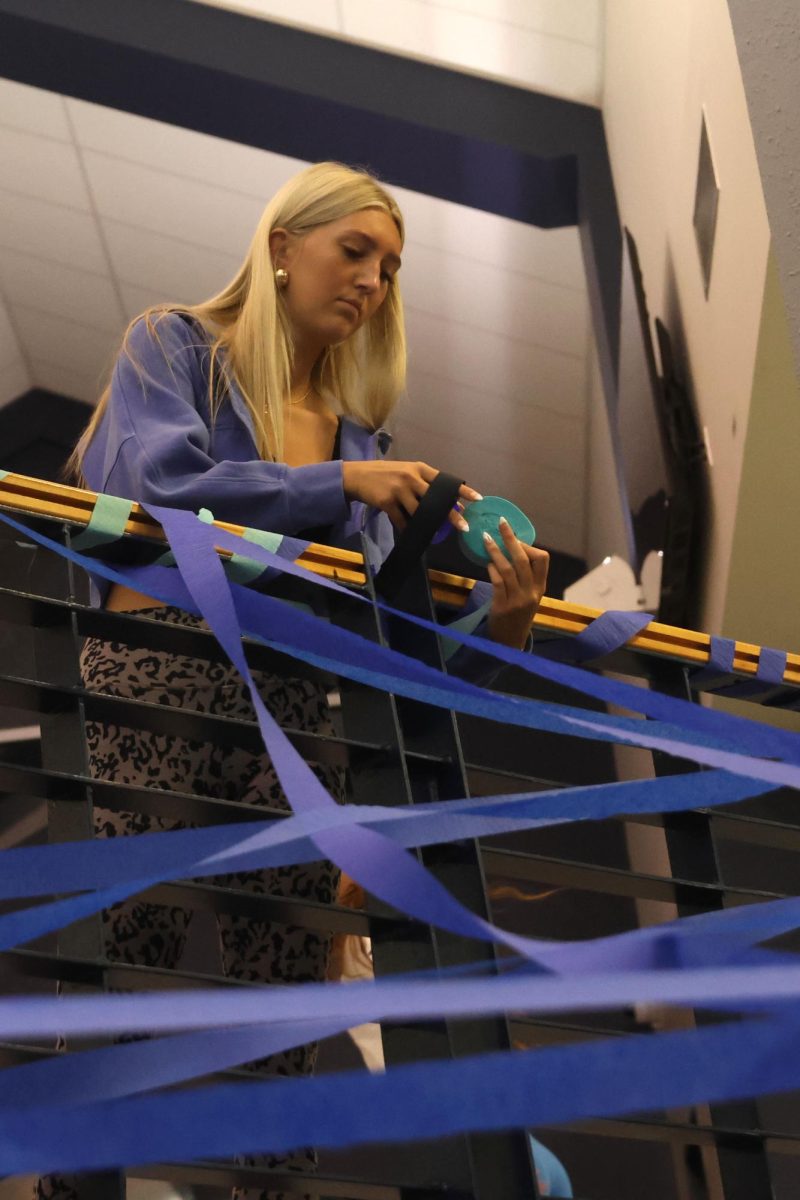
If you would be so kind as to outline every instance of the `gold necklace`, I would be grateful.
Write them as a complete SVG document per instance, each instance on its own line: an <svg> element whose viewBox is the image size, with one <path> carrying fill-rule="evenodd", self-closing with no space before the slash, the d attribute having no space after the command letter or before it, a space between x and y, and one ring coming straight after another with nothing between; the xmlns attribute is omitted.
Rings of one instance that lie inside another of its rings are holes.
<svg viewBox="0 0 800 1200"><path fill-rule="evenodd" d="M290 395L288 402L289 406L296 406L303 403L306 400L313 390L313 384L311 384L306 391L303 396L296 400L292 400Z"/></svg>

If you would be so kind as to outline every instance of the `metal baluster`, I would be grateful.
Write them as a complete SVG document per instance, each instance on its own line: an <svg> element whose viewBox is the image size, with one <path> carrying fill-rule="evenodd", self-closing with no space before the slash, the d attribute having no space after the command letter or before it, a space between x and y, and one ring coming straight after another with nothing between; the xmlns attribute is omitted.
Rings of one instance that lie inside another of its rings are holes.
<svg viewBox="0 0 800 1200"><path fill-rule="evenodd" d="M352 771L355 800L401 804L468 796L467 778L454 714L413 701L367 691L342 680L342 714L347 735L381 740L389 752L383 765ZM469 1188L477 1200L508 1200L512 1197L538 1197L529 1143L523 1131L480 1134L415 1147L412 1163L420 1181ZM386 1026L382 1032L388 1065L433 1057L454 1057L510 1049L511 1043L507 1022L502 1018L408 1026ZM484 963L493 956L488 944L470 941L438 930L399 921L393 933L384 932L372 942L378 975L468 963ZM422 850L418 855L426 866L463 903L482 917L488 914L485 886L477 845L470 840ZM373 594L372 612L358 614L355 625L340 610L333 619L433 665L443 667L439 637L397 621L383 622ZM430 619L434 614L426 573L420 565L394 605Z"/></svg>

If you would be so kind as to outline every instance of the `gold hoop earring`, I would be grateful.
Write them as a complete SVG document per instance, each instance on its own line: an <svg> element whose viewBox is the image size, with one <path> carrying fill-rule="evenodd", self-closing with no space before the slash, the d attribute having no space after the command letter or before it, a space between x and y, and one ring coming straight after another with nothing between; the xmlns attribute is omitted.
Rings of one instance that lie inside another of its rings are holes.
<svg viewBox="0 0 800 1200"><path fill-rule="evenodd" d="M289 279L288 272L283 268L278 268L275 272L275 278L277 286L282 289L287 286Z"/></svg>

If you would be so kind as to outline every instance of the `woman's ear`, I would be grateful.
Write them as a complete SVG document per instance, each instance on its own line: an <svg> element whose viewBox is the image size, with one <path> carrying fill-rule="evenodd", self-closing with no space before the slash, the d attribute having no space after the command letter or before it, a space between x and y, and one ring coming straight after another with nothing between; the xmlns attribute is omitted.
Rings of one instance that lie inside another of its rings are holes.
<svg viewBox="0 0 800 1200"><path fill-rule="evenodd" d="M290 240L289 232L284 227L276 227L269 233L269 245L273 268L286 267L288 260L288 255Z"/></svg>

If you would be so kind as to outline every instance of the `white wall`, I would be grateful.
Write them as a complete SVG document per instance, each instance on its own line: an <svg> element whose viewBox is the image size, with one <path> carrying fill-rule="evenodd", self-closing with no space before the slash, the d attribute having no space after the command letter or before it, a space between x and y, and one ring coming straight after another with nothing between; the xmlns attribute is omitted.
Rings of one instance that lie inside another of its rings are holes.
<svg viewBox="0 0 800 1200"><path fill-rule="evenodd" d="M602 13L605 0L197 0L220 7L292 25L444 66L449 66L549 94L593 105L600 103L602 68Z"/></svg>
<svg viewBox="0 0 800 1200"><path fill-rule="evenodd" d="M608 0L606 7L606 62L603 106L612 165L622 219L637 239L651 314L662 316L678 341L683 343L701 422L707 426L714 462L711 472L712 507L703 624L714 633L721 628L753 378L770 237L763 193L729 13L725 0ZM716 246L709 296L705 297L692 219L702 109L705 105L721 190Z"/></svg>
<svg viewBox="0 0 800 1200"><path fill-rule="evenodd" d="M605 557L615 555L630 562L629 538L621 501L621 492L616 483L616 469L608 418L608 407L603 389L599 365L595 358L592 367L588 413L588 441L586 503L586 546L585 555L588 568L593 570Z"/></svg>
<svg viewBox="0 0 800 1200"><path fill-rule="evenodd" d="M10 319L8 309L0 293L0 408L30 388L31 384L30 374L18 339Z"/></svg>

